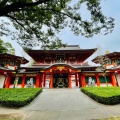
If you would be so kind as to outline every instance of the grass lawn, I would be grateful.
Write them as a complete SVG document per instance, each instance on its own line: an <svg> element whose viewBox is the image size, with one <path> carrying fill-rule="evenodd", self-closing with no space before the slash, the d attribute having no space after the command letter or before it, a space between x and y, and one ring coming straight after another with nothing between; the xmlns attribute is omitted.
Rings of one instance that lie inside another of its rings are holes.
<svg viewBox="0 0 120 120"><path fill-rule="evenodd" d="M96 101L104 104L120 104L120 87L83 87L85 88L81 88L82 93L83 92L92 98ZM120 117L109 117L111 118L97 119L100 120L120 120Z"/></svg>
<svg viewBox="0 0 120 120"><path fill-rule="evenodd" d="M18 88L11 88L7 89L0 89L0 105L8 107L21 107L26 105L30 103L42 90L41 88L20 88L22 89Z"/></svg>
<svg viewBox="0 0 120 120"><path fill-rule="evenodd" d="M22 120L23 118L24 117L20 114L14 114L16 113L12 114L4 114L0 115L0 120Z"/></svg>
<svg viewBox="0 0 120 120"><path fill-rule="evenodd" d="M120 87L83 87L85 88L81 88L82 93L83 92L92 98L96 101L104 104L109 104L110 105L115 104L119 104L120 102Z"/></svg>
<svg viewBox="0 0 120 120"><path fill-rule="evenodd" d="M102 97L106 97L119 96L120 94L120 87L84 87L86 88L81 88L89 92Z"/></svg>
<svg viewBox="0 0 120 120"><path fill-rule="evenodd" d="M120 120L120 117L113 117L109 118L99 119L100 120Z"/></svg>

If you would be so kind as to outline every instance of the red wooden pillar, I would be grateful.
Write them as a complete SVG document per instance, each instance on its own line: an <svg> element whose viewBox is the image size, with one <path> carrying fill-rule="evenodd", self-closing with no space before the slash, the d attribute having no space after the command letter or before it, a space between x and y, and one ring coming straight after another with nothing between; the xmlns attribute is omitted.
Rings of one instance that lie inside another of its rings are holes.
<svg viewBox="0 0 120 120"><path fill-rule="evenodd" d="M71 77L71 75L69 75L68 78L69 84L69 88L72 88Z"/></svg>
<svg viewBox="0 0 120 120"><path fill-rule="evenodd" d="M117 71L116 70L114 74L116 81L116 86L119 86L118 82L117 73L116 75Z"/></svg>
<svg viewBox="0 0 120 120"><path fill-rule="evenodd" d="M40 83L40 74L37 74L36 79L36 88L38 88Z"/></svg>
<svg viewBox="0 0 120 120"><path fill-rule="evenodd" d="M9 88L10 84L11 77L12 76L8 75L6 83L5 88Z"/></svg>
<svg viewBox="0 0 120 120"><path fill-rule="evenodd" d="M79 83L79 87L82 87L81 80L81 75L82 74L78 73Z"/></svg>
<svg viewBox="0 0 120 120"><path fill-rule="evenodd" d="M78 84L77 73L75 73L75 78L76 86L78 86Z"/></svg>
<svg viewBox="0 0 120 120"><path fill-rule="evenodd" d="M43 81L43 87L47 86L46 85L46 74L44 72Z"/></svg>
<svg viewBox="0 0 120 120"><path fill-rule="evenodd" d="M5 80L4 78L3 88L5 88L7 80L8 75L6 73L5 75ZM1 75L2 75L2 74L1 73Z"/></svg>
<svg viewBox="0 0 120 120"><path fill-rule="evenodd" d="M23 75L22 82L22 87L23 89L25 85L25 81L26 75Z"/></svg>
<svg viewBox="0 0 120 120"><path fill-rule="evenodd" d="M83 77L82 73L80 77L81 81L81 87L85 86L83 84Z"/></svg>
<svg viewBox="0 0 120 120"><path fill-rule="evenodd" d="M96 76L97 86L100 86L100 80L98 74L94 75Z"/></svg>
<svg viewBox="0 0 120 120"><path fill-rule="evenodd" d="M43 73L40 74L41 82L41 87L43 87Z"/></svg>
<svg viewBox="0 0 120 120"><path fill-rule="evenodd" d="M111 76L112 85L114 86L118 86L116 84L116 80L114 74L109 75Z"/></svg>
<svg viewBox="0 0 120 120"><path fill-rule="evenodd" d="M50 79L50 89L54 88L53 87L53 74L51 74Z"/></svg>
<svg viewBox="0 0 120 120"><path fill-rule="evenodd" d="M86 83L85 76L86 75L82 74L82 86L85 87L86 87Z"/></svg>
<svg viewBox="0 0 120 120"><path fill-rule="evenodd" d="M42 73L40 73L39 76L39 87L42 87Z"/></svg>

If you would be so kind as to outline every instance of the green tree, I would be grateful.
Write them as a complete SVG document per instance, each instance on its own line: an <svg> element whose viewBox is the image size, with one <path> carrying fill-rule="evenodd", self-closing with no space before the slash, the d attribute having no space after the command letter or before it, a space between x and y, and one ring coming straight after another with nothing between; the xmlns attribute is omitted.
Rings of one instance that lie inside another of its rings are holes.
<svg viewBox="0 0 120 120"><path fill-rule="evenodd" d="M77 35L83 35L86 37L91 37L95 34L97 34L101 32L103 32L103 34L107 34L113 31L114 25L113 21L115 20L111 17L107 18L107 17L103 15L100 4L101 0L0 0L0 17L8 18L11 22L7 21L9 22L4 21L4 19L1 20L0 29L0 34L1 36L6 35L10 35L13 39L17 40L18 43L24 47L31 47L40 43L42 43L42 45L46 45L47 47L52 48L59 47L63 45L61 41L58 36L62 29L66 27L70 27L71 31L72 31ZM80 9L82 4L85 4L91 16L91 18L87 20L84 20L80 14ZM15 29L12 31L10 27L10 26L14 26ZM77 2L75 4L71 3L73 2Z"/></svg>
<svg viewBox="0 0 120 120"><path fill-rule="evenodd" d="M0 53L8 52L7 51L7 50L4 46L3 44L5 43L0 39Z"/></svg>
<svg viewBox="0 0 120 120"><path fill-rule="evenodd" d="M106 68L106 64L109 60L110 62L110 58L107 56L108 55L103 53L103 49L98 43L97 48L97 55L93 60L94 62L100 65L101 66L97 66L99 67L95 70L100 71L104 72L103 73L103 76L105 80L106 84L107 87L108 85L106 74L107 69Z"/></svg>
<svg viewBox="0 0 120 120"><path fill-rule="evenodd" d="M0 53L10 53L11 54L14 50L15 52L15 50L9 42L4 42L4 41L0 39Z"/></svg>
<svg viewBox="0 0 120 120"><path fill-rule="evenodd" d="M34 59L31 58L29 61L28 66L32 66L33 64L34 63L35 63Z"/></svg>

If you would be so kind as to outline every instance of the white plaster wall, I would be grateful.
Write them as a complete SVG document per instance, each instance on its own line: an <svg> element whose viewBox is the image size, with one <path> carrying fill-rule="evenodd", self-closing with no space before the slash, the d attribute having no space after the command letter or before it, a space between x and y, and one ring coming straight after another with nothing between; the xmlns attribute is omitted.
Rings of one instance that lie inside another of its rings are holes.
<svg viewBox="0 0 120 120"><path fill-rule="evenodd" d="M97 87L97 86L96 82L95 85L92 87ZM89 87L87 83L86 82L86 87Z"/></svg>
<svg viewBox="0 0 120 120"><path fill-rule="evenodd" d="M106 83L103 83L99 85L102 87L106 87L107 86ZM108 83L108 86L112 86L112 83Z"/></svg>
<svg viewBox="0 0 120 120"><path fill-rule="evenodd" d="M24 87L24 88L28 88L26 84ZM36 88L35 84L34 87L31 87L32 88ZM29 87L29 88L30 88L30 87Z"/></svg>
<svg viewBox="0 0 120 120"><path fill-rule="evenodd" d="M15 70L15 66L8 66L9 69Z"/></svg>
<svg viewBox="0 0 120 120"><path fill-rule="evenodd" d="M117 74L116 76L117 78L118 84L120 87L120 74Z"/></svg>
<svg viewBox="0 0 120 120"><path fill-rule="evenodd" d="M21 85L17 85L17 86L14 87L16 88L22 88ZM13 88L14 85L10 85L9 88Z"/></svg>
<svg viewBox="0 0 120 120"><path fill-rule="evenodd" d="M5 76L4 75L0 75L0 88L3 88L4 80L5 80Z"/></svg>

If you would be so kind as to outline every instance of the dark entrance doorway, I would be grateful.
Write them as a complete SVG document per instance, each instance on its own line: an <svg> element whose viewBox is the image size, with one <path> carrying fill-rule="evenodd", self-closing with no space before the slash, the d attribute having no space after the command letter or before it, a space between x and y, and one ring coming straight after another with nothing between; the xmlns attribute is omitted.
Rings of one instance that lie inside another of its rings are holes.
<svg viewBox="0 0 120 120"><path fill-rule="evenodd" d="M66 73L54 73L53 76L53 87L56 88L67 88L68 86L68 74Z"/></svg>

